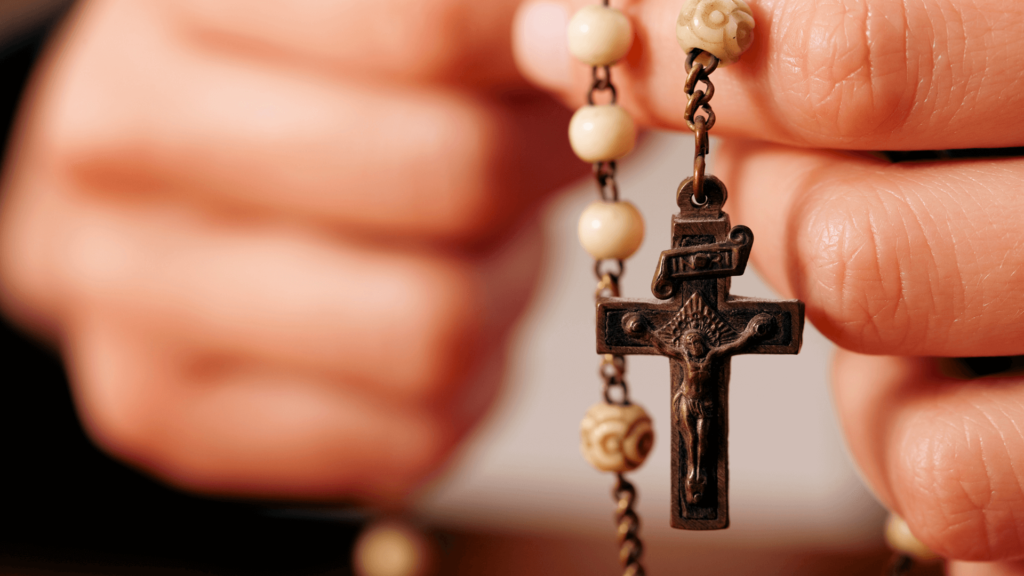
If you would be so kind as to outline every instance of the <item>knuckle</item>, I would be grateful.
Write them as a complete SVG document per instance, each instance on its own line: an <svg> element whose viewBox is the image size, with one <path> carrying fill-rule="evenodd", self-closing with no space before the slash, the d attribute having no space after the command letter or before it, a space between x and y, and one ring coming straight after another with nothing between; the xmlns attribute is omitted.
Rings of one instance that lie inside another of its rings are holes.
<svg viewBox="0 0 1024 576"><path fill-rule="evenodd" d="M777 27L773 45L780 48L773 53L772 80L781 101L780 110L798 135L813 143L854 145L859 141L883 132L887 134L910 114L918 81L908 72L909 45L906 39L907 3L882 0L827 0L813 3L789 3L782 18L788 25Z"/></svg>
<svg viewBox="0 0 1024 576"><path fill-rule="evenodd" d="M436 219L436 225L444 231L446 236L461 239L477 239L491 237L514 217L504 200L508 197L508 191L515 185L508 176L509 157L502 152L503 130L493 110L473 103L457 113L436 118L438 125L431 129L438 148L447 151L446 157L459 159L455 162L435 167L436 179L433 183L428 207ZM428 151L431 162L436 156L435 151Z"/></svg>
<svg viewBox="0 0 1024 576"><path fill-rule="evenodd" d="M916 418L906 428L893 478L897 497L915 533L927 545L941 555L962 560L984 561L1019 556L1024 547L1016 520L1024 511L1021 483L1012 470L1021 464L1007 448L987 448L1006 446L1008 435L1016 438L1010 441L1020 442L1020 435L1011 422L999 422L1001 416L986 409L960 400L954 405L942 406Z"/></svg>

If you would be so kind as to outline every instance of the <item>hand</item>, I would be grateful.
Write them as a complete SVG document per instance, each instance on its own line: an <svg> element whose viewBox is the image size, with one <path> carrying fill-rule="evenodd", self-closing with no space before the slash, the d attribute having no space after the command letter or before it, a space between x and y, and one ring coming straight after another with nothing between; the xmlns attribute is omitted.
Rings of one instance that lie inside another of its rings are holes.
<svg viewBox="0 0 1024 576"><path fill-rule="evenodd" d="M756 18L755 44L737 65L714 72L715 135L730 136L715 153L714 171L731 188L728 208L735 221L749 225L759 237L753 260L765 278L784 295L805 300L810 321L843 348L835 362L835 398L850 448L868 483L885 505L904 516L916 535L943 557L994 564L952 563L952 574L1024 574L1024 565L1013 560L1024 556L1024 432L1024 377L1009 375L971 381L943 376L930 356L1024 355L1024 255L1020 222L1024 221L1024 159L1013 158L893 164L870 155L841 151L983 148L1024 146L1024 3L956 0L944 3L873 0L759 0L751 3ZM620 101L642 124L684 130L684 57L673 36L680 0L622 3L637 29L637 42L624 64L613 69ZM526 75L573 106L580 105L589 83L589 68L571 61L562 42L544 42L584 0L524 4L517 19L518 63Z"/></svg>
<svg viewBox="0 0 1024 576"><path fill-rule="evenodd" d="M540 243L533 215L545 195L587 168L572 157L564 135L569 113L523 83L513 65L508 31L516 2L463 0L346 2L207 0L81 2L38 72L8 164L0 242L3 305L7 313L61 346L87 431L106 449L176 485L206 492L307 498L400 499L437 469L494 398L509 329L526 302L536 277Z"/></svg>

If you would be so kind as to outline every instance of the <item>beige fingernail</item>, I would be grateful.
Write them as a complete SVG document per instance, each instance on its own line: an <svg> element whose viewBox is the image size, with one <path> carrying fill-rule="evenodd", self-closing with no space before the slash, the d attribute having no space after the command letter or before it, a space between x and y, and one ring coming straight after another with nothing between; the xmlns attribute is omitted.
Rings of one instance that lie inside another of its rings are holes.
<svg viewBox="0 0 1024 576"><path fill-rule="evenodd" d="M542 88L553 91L566 90L570 85L571 58L567 46L567 29L569 17L569 10L567 5L557 2L535 1L522 4L517 11L513 26L513 53L520 72L530 81Z"/></svg>

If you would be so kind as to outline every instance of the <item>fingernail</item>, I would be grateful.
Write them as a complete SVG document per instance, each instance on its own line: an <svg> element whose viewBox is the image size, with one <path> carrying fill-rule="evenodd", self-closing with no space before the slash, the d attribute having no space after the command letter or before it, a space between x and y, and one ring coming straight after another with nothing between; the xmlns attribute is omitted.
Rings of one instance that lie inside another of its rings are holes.
<svg viewBox="0 0 1024 576"><path fill-rule="evenodd" d="M520 72L529 80L541 88L552 91L561 91L567 89L570 84L571 61L567 46L567 29L569 17L568 7L564 3L543 1L535 1L522 4L517 11L513 25L513 53Z"/></svg>

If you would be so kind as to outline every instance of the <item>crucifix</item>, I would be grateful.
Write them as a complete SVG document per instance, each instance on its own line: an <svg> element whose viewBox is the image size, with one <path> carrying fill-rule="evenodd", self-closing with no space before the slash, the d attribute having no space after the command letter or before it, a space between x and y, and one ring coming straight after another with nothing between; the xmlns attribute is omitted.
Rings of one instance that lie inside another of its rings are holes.
<svg viewBox="0 0 1024 576"><path fill-rule="evenodd" d="M651 288L657 300L604 297L597 300L597 353L614 355L643 354L668 356L671 360L672 458L672 527L693 530L723 529L728 526L727 410L730 357L739 354L797 354L801 345L804 316L804 305L798 300L775 301L734 296L729 294L731 277L743 274L753 242L753 233L745 226L731 227L728 215L721 210L727 198L726 188L718 178L708 177L703 183L706 202L695 205L692 179L685 180L676 193L680 212L672 218L672 247L661 254Z"/></svg>

